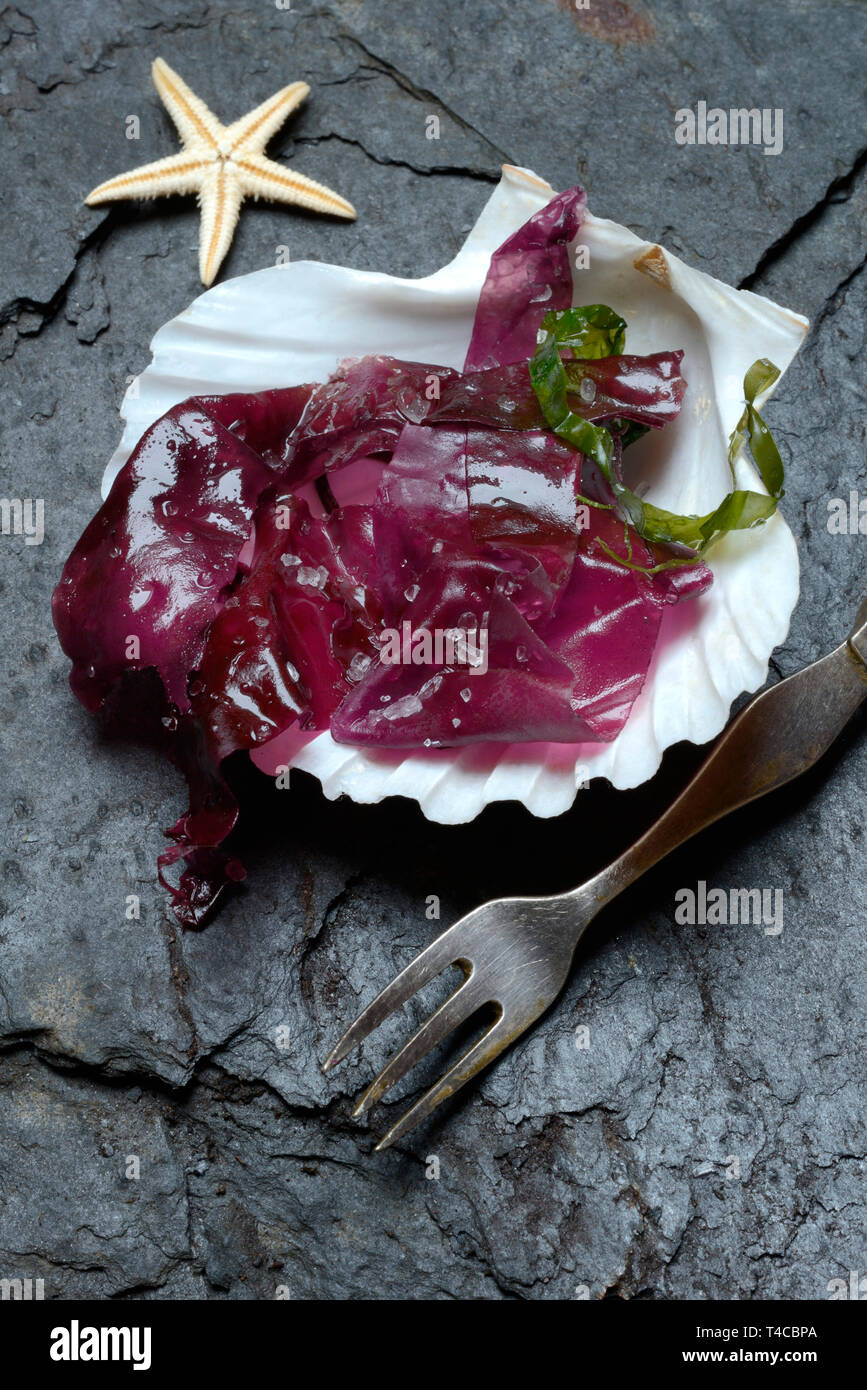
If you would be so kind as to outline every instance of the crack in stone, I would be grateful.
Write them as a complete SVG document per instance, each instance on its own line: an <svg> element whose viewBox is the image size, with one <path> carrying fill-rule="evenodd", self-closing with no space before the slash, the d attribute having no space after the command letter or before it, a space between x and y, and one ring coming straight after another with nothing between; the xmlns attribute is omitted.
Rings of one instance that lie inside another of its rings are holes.
<svg viewBox="0 0 867 1390"><path fill-rule="evenodd" d="M84 259L90 252L99 249L110 233L116 210L112 208L90 232L81 238L74 252L74 263L69 273L48 300L38 301L26 296L15 297L0 306L0 330L10 324L14 330L22 316L34 316L34 323L28 323L24 332L25 336L38 336L66 308L70 293ZM11 351L8 355L14 354L14 343Z"/></svg>
<svg viewBox="0 0 867 1390"><path fill-rule="evenodd" d="M867 254L863 259L847 274L827 297L818 314L812 326L814 333L822 326L827 319L833 317L844 300L846 292L867 266Z"/></svg>
<svg viewBox="0 0 867 1390"><path fill-rule="evenodd" d="M187 1049L187 1055L190 1061L197 1061L202 1055L196 1024L187 997L187 992L190 981L178 932L174 923L164 914L159 919L158 924L168 952L172 983L174 987L177 1001L178 1012L189 1030L190 1040Z"/></svg>
<svg viewBox="0 0 867 1390"><path fill-rule="evenodd" d="M785 255L786 251L811 230L828 207L847 201L861 172L867 164L867 148L863 148L858 154L848 170L831 181L820 199L809 209L798 217L762 254L753 270L739 282L738 289L752 290L765 273Z"/></svg>
<svg viewBox="0 0 867 1390"><path fill-rule="evenodd" d="M358 37L341 30L337 36L338 40L347 42L375 64L378 70L386 74L404 91L418 101L424 103L433 103L451 118L465 134L471 134L485 143L501 163L513 163L511 157L501 150L481 131L452 108L431 90L420 86L398 68L371 50Z"/></svg>
<svg viewBox="0 0 867 1390"><path fill-rule="evenodd" d="M439 1231L443 1242L456 1258L471 1261L479 1266L506 1300L520 1300L523 1296L519 1289L529 1291L538 1280L523 1284L518 1280L510 1281L498 1270L489 1243L486 1252L482 1248L483 1242L478 1229L475 1233L465 1229L455 1230L455 1224L442 1221L436 1207L426 1200L425 1207L431 1220ZM474 1203L465 1191L458 1194L466 1199L473 1215L478 1220L478 1213Z"/></svg>
<svg viewBox="0 0 867 1390"><path fill-rule="evenodd" d="M456 165L423 166L415 164L408 160L376 155L358 139L331 132L326 135L295 138L295 145L315 145L336 141L346 146L358 148L370 160L380 166L403 168L424 177L447 175L465 177L491 184L498 183L500 176L499 171L488 171L477 167Z"/></svg>

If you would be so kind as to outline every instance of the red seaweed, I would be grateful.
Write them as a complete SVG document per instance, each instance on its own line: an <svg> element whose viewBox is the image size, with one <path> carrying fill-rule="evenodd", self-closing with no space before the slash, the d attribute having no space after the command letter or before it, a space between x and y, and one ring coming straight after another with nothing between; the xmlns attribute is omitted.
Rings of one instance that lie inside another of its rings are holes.
<svg viewBox="0 0 867 1390"><path fill-rule="evenodd" d="M61 644L73 662L70 684L90 711L116 700L159 702L172 757L190 783L190 807L171 830L159 869L183 926L200 927L225 888L245 875L230 842L239 808L222 772L227 757L262 746L294 724L361 747L426 748L485 742L581 742L616 738L645 680L665 608L708 587L711 573L700 563L650 574L617 562L620 553L647 571L676 553L644 542L617 513L611 487L598 468L548 429L527 371L543 316L572 305L570 250L584 217L585 195L575 188L551 201L495 253L480 299L465 372L378 356L343 363L327 383L258 393L194 398L174 407L145 433L70 557L54 596L54 618ZM626 425L659 428L677 417L685 389L677 350L645 357L623 354L587 360L563 357L577 414L610 427L617 469ZM327 480L353 466L380 469L376 496L341 507ZM128 686L130 672L154 671L160 681ZM181 863L179 882L171 884L165 872Z"/></svg>

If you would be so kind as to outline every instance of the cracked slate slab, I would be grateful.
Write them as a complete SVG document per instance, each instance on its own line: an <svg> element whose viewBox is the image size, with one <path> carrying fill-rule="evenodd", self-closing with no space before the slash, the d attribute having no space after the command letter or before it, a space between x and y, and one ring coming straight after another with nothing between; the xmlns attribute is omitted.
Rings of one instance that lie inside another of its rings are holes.
<svg viewBox="0 0 867 1390"><path fill-rule="evenodd" d="M430 273L459 246L504 158L532 165L558 185L584 178L592 205L712 271L812 314L816 329L767 412L790 458L785 508L802 548L802 599L774 672L785 676L839 639L863 594L864 537L828 531L828 500L866 489L862 403L864 166L851 91L858 85L855 5L595 6L591 33L563 0L453 6L237 7L178 1L65 5L6 8L0 23L0 94L12 133L0 155L16 228L0 247L4 420L0 493L46 498L46 543L1 537L0 1041L0 1276L45 1277L49 1296L214 1297L528 1297L824 1297L828 1280L864 1265L865 1096L856 1043L864 1034L863 716L804 783L708 833L608 912L592 933L562 1001L532 1034L397 1152L372 1155L373 1140L411 1091L408 1079L369 1125L350 1120L351 1101L412 1020L408 1017L325 1080L317 1064L358 1009L432 935L427 899L438 896L442 924L488 896L571 887L624 847L668 801L701 755L673 749L653 784L624 795L594 786L557 822L533 822L521 807L495 806L469 827L431 827L411 804L333 805L300 773L287 794L257 781L258 811L246 827L249 883L205 933L182 938L171 923L153 866L183 797L179 779L143 749L106 742L69 693L47 606L63 559L97 504L99 474L120 433L115 408L155 329L198 293L193 202L92 212L79 199L98 179L177 147L149 79L149 59L161 52L226 117L298 75L310 79L314 96L272 148L347 193L361 213L351 228L267 206L245 210L226 272L235 275L290 253L410 274ZM698 99L748 105L784 105L787 147L778 159L745 150L674 150L673 111ZM720 887L784 887L785 929L676 927L673 894L701 879ZM122 1160L139 1152L148 1177L133 1187ZM142 115L140 141L124 138L128 113ZM826 46L822 82L814 70L817 35ZM425 137L429 115L440 115L440 140Z"/></svg>

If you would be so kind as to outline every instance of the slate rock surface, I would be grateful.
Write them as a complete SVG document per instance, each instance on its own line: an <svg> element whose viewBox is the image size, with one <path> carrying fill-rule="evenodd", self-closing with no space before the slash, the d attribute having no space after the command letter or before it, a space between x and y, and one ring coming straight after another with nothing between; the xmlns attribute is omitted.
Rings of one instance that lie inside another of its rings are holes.
<svg viewBox="0 0 867 1390"><path fill-rule="evenodd" d="M665 805L701 757L696 748L673 749L653 783L628 794L593 785L568 815L546 823L504 804L459 829L428 825L413 804L331 805L303 774L282 794L245 772L260 807L246 829L249 883L202 935L180 935L155 878L156 855L183 802L179 778L144 749L106 741L71 696L48 605L65 556L97 506L100 472L119 435L117 407L129 378L146 366L151 335L197 294L197 212L190 200L89 211L81 199L98 181L177 147L149 78L150 59L161 53L226 120L302 76L314 93L271 150L351 198L360 216L350 227L270 205L246 208L223 275L241 274L289 254L414 275L430 273L456 250L507 161L535 168L556 186L584 182L592 209L670 247L704 270L810 314L814 331L767 413L790 462L785 510L801 544L803 596L769 678L785 676L841 639L863 595L867 536L828 531L828 501L866 493L863 402L864 276L863 7L838 0L773 5L595 0L588 12L559 0L293 5L158 0L23 0L0 11L0 103L7 132L0 151L6 218L0 249L0 495L45 499L45 543L0 535L0 1277L44 1277L47 1297L348 1298L825 1298L828 1281L865 1267L865 1016L864 717L857 718L822 767L794 787L705 834L610 910L595 927L561 1002L500 1064L395 1151L373 1155L375 1136L412 1089L407 1082L368 1127L350 1119L352 1100L400 1032L395 1028L325 1080L318 1063L359 1008L432 935L425 901L439 897L442 924L490 895L560 891L603 865ZM783 108L785 149L677 147L674 111L698 103ZM676 926L675 891L702 880L713 886L783 888L785 928ZM425 138L428 116L440 117L440 140ZM127 116L140 117L140 139L127 140ZM126 920L129 895L140 897L140 919Z"/></svg>

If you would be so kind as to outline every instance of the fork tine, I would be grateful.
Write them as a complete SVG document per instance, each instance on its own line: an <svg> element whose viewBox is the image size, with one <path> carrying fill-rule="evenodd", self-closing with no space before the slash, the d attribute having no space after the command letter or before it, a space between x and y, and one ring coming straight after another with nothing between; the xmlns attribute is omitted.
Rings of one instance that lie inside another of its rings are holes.
<svg viewBox="0 0 867 1390"><path fill-rule="evenodd" d="M471 973L463 984L443 1002L387 1064L371 1084L354 1109L353 1116L359 1119L399 1080L419 1061L461 1024L484 1002L484 991Z"/></svg>
<svg viewBox="0 0 867 1390"><path fill-rule="evenodd" d="M381 1151L389 1147L429 1115L444 1100L451 1096L499 1055L524 1029L531 1020L523 1021L517 1029L511 1024L506 1023L505 1015L501 1014L476 1043L456 1061L454 1065L402 1116L375 1147L375 1151Z"/></svg>
<svg viewBox="0 0 867 1390"><path fill-rule="evenodd" d="M463 918L438 937L386 986L357 1018L340 1040L324 1062L322 1069L325 1073L343 1059L394 1011L449 965L460 959L456 935L467 918Z"/></svg>

